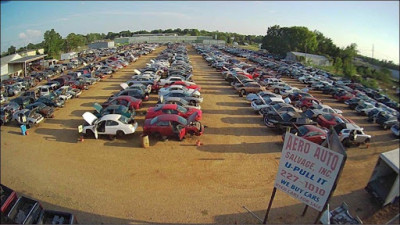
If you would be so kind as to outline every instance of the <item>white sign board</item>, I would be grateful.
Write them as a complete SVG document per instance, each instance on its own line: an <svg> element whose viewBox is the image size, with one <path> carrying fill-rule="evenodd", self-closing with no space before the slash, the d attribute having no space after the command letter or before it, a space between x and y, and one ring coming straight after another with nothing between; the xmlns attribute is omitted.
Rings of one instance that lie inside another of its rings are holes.
<svg viewBox="0 0 400 225"><path fill-rule="evenodd" d="M274 186L293 197L298 199L307 205L319 211L322 211L333 186L341 166L343 159L343 155L309 141L290 133L286 133L278 171Z"/></svg>

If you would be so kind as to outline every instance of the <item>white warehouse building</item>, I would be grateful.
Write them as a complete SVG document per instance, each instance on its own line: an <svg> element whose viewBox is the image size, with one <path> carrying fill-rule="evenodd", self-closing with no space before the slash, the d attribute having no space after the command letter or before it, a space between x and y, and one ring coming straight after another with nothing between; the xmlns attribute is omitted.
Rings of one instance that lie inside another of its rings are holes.
<svg viewBox="0 0 400 225"><path fill-rule="evenodd" d="M307 53L295 52L288 52L285 59L290 61L299 62L303 61L303 60L307 62L307 61L311 61L312 64L322 66L330 66L331 64L331 63L328 58L324 56L311 54Z"/></svg>

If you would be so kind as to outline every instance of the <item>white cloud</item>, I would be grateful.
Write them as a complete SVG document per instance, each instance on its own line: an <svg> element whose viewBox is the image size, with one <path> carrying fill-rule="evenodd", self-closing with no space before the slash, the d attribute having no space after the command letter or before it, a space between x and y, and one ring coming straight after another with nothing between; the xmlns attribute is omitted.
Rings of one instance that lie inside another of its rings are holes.
<svg viewBox="0 0 400 225"><path fill-rule="evenodd" d="M42 32L40 30L36 30L28 29L24 32L19 33L19 37L20 39L29 40L33 40L38 38L42 36Z"/></svg>

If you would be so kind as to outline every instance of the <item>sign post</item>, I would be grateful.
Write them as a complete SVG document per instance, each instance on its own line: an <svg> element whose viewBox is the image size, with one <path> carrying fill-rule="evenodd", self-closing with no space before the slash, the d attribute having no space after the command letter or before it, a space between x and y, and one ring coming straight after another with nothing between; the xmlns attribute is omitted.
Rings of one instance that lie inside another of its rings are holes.
<svg viewBox="0 0 400 225"><path fill-rule="evenodd" d="M326 205L332 194L338 180L338 176L342 170L346 154L336 150L335 151L324 147L287 132L286 134L281 157L272 195L264 221L264 225L267 222L268 216L276 190L276 188L299 200L306 205L302 215L304 216L308 208L311 207L320 212L326 209ZM319 219L320 214L317 219Z"/></svg>

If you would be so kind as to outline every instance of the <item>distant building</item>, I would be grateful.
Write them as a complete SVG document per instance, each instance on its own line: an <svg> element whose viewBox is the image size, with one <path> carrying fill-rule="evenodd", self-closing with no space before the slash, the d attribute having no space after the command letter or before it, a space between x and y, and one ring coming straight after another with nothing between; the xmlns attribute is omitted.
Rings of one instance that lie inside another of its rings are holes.
<svg viewBox="0 0 400 225"><path fill-rule="evenodd" d="M203 43L204 40L213 40L213 36L186 36L168 35L141 34L137 34L132 37L128 37L116 38L114 40L116 44L122 44L143 43L158 43L162 44L167 43Z"/></svg>
<svg viewBox="0 0 400 225"><path fill-rule="evenodd" d="M61 54L61 55L60 59L63 60L68 60L78 57L78 53L74 52L67 52L69 53L65 53Z"/></svg>
<svg viewBox="0 0 400 225"><path fill-rule="evenodd" d="M97 41L99 42L94 42L88 45L89 48L92 49L109 48L115 47L114 46L114 41Z"/></svg>
<svg viewBox="0 0 400 225"><path fill-rule="evenodd" d="M17 53L15 54L10 55L3 57L1 57L1 78L4 79L2 78L8 79L3 76L7 76L11 73L13 73L15 72L13 68L12 69L11 67L9 71L9 62L22 58L22 56Z"/></svg>
<svg viewBox="0 0 400 225"><path fill-rule="evenodd" d="M226 42L223 40L203 40L203 41L202 43L206 45L220 45L225 46Z"/></svg>
<svg viewBox="0 0 400 225"><path fill-rule="evenodd" d="M331 64L331 63L328 58L327 58L324 56L311 54L307 53L295 52L288 52L285 59L290 61L301 62L305 61L306 62L311 61L311 64L322 66L330 66Z"/></svg>

